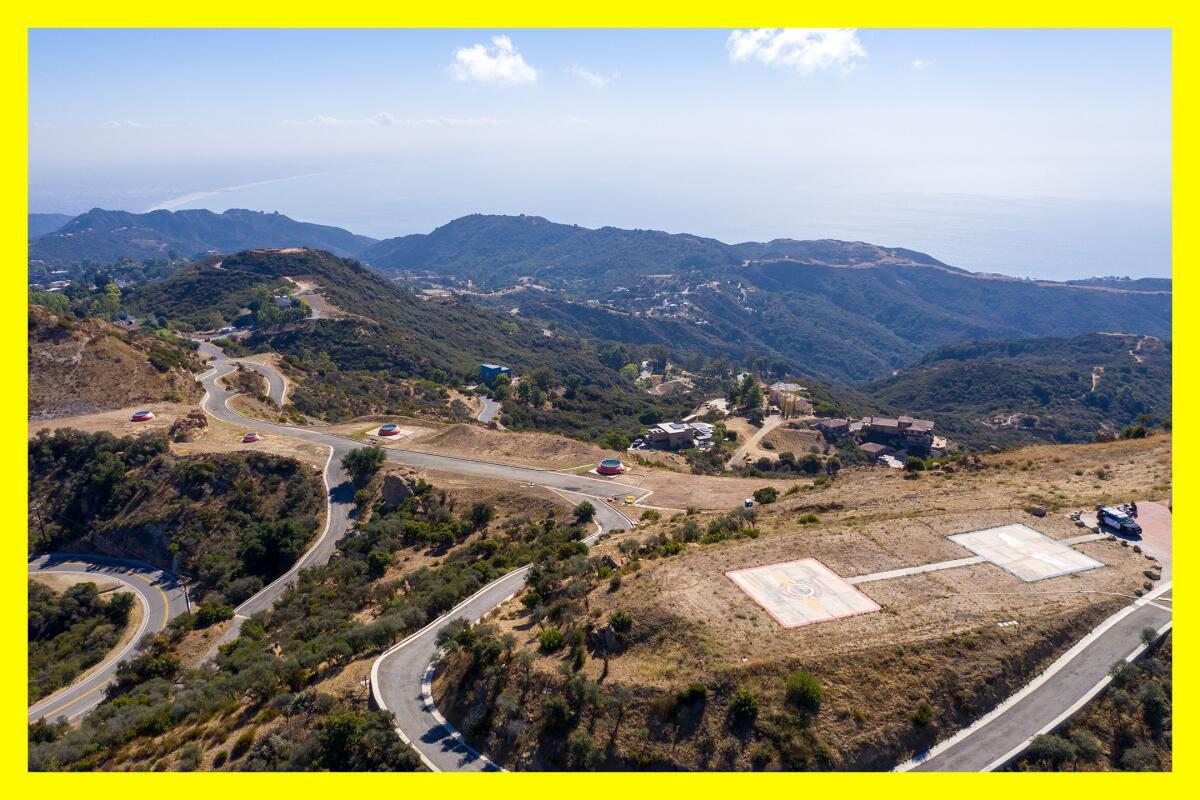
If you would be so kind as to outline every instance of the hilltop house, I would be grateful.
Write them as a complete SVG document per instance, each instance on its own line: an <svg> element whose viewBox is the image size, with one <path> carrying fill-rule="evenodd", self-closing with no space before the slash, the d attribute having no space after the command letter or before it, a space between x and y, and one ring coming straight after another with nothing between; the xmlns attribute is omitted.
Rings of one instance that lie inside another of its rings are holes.
<svg viewBox="0 0 1200 800"><path fill-rule="evenodd" d="M490 386L499 375L507 375L511 380L512 374L512 368L496 364L482 363L480 366L480 378L482 382Z"/></svg>
<svg viewBox="0 0 1200 800"><path fill-rule="evenodd" d="M871 440L888 444L898 449L913 448L928 450L932 448L934 423L928 420L924 420L905 415L894 419L881 417L867 416L862 419L862 431L865 437Z"/></svg>
<svg viewBox="0 0 1200 800"><path fill-rule="evenodd" d="M779 409L781 415L785 418L811 415L813 411L813 405L811 400L803 394L805 387L792 383L778 382L769 386L769 404Z"/></svg>
<svg viewBox="0 0 1200 800"><path fill-rule="evenodd" d="M652 427L647 430L645 437L647 442L655 447L673 450L686 449L710 443L712 439L712 427L705 423L691 423L665 422Z"/></svg>

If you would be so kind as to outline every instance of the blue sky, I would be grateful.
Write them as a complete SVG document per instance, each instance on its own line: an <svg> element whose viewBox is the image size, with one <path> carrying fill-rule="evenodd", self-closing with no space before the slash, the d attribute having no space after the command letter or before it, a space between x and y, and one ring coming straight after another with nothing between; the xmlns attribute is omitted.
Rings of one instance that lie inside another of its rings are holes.
<svg viewBox="0 0 1200 800"><path fill-rule="evenodd" d="M927 249L964 267L1054 277L1078 272L1169 273L1171 41L1166 31L958 31L954 30L664 31L439 30L433 31L140 31L33 31L30 35L30 210L77 212L95 205L141 211L154 207L264 208L380 236L426 231L466 212L533 213L568 222L687 231L730 240L784 236L858 238Z"/></svg>

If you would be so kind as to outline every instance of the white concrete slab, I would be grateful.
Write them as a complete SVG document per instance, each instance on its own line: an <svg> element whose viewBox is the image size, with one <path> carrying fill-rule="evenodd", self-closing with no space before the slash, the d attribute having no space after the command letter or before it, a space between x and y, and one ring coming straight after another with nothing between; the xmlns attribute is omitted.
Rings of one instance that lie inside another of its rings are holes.
<svg viewBox="0 0 1200 800"><path fill-rule="evenodd" d="M880 606L816 559L808 558L800 560L762 566L727 572L726 576L762 607L783 627L793 627L829 621L848 616L878 611Z"/></svg>
<svg viewBox="0 0 1200 800"><path fill-rule="evenodd" d="M1015 523L1007 525L949 536L949 540L964 547L1028 583L1101 567L1103 563L1081 553L1023 524Z"/></svg>

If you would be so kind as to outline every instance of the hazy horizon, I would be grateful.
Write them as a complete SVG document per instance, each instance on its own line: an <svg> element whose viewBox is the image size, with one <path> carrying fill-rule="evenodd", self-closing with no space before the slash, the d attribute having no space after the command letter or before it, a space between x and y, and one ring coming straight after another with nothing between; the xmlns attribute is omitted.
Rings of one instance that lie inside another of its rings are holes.
<svg viewBox="0 0 1200 800"><path fill-rule="evenodd" d="M840 238L917 249L963 269L1056 279L1101 275L1168 276L1171 262L1171 40L1169 31L833 30L525 31L244 31L36 30L30 32L30 211L77 213L95 206L141 212L154 208L250 208L340 227L379 238L424 232L469 213L533 214L566 223L686 232L732 242L778 238Z"/></svg>

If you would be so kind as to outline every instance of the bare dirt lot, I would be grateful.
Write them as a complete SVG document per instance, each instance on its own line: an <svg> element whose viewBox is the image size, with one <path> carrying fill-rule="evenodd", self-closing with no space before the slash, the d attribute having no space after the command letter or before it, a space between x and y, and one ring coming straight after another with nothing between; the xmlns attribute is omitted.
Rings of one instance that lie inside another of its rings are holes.
<svg viewBox="0 0 1200 800"><path fill-rule="evenodd" d="M173 451L181 454L239 452L258 451L293 457L322 470L329 456L329 447L291 438L264 434L258 442L245 444L241 441L244 434L254 426L249 420L244 426L237 427L209 417L209 425L192 441L172 444Z"/></svg>
<svg viewBox="0 0 1200 800"><path fill-rule="evenodd" d="M135 435L148 431L168 430L175 419L185 415L197 406L187 403L159 403L137 406L131 406L109 411L51 419L31 420L28 424L28 431L31 438L41 429L50 429L71 428L92 433L102 431L108 431L118 436ZM155 412L155 419L143 422L131 422L130 418L136 411L149 408Z"/></svg>
<svg viewBox="0 0 1200 800"><path fill-rule="evenodd" d="M1069 511L1117 498L1162 499L1170 482L1171 438L1161 435L1145 440L1090 445L1033 447L984 458L982 466L907 480L894 471L869 468L846 470L827 488L808 487L757 510L757 537L686 545L683 554L625 561L627 539L647 542L660 533L670 536L691 520L704 532L715 514L671 515L605 539L593 550L624 564L618 589L601 582L577 611L598 626L619 610L635 620L625 648L609 658L587 658L580 672L609 691L627 691L623 720L614 731L609 717L599 721L611 753L672 768L887 769L990 709L1156 578L1156 562L1109 538L1075 545L1073 549L1105 566L1029 583L989 562L856 584L880 610L792 628L784 627L726 576L729 571L813 557L844 578L974 555L946 537L1017 522L1059 541L1088 533L1067 517ZM801 667L814 673L825 691L819 715L799 722L782 695L785 676ZM539 629L517 598L502 606L491 620L536 655ZM724 721L734 691L746 687L759 697L759 724L731 740ZM536 657L532 680L508 677L531 691L561 692L560 657ZM671 717L675 694L693 682L708 686L708 700L690 718ZM434 687L444 713L463 713L468 706L444 694L458 677L452 672ZM932 722L916 726L912 715L925 702ZM516 752L501 750L497 755L511 765Z"/></svg>
<svg viewBox="0 0 1200 800"><path fill-rule="evenodd" d="M394 442L376 436L378 445L418 451L471 457L520 465L560 469L591 465L602 459L622 456L603 448L552 434L511 432L492 430L479 425L461 424L445 425L407 417L372 417L329 427L331 432L363 439L383 422L393 422L407 431Z"/></svg>

